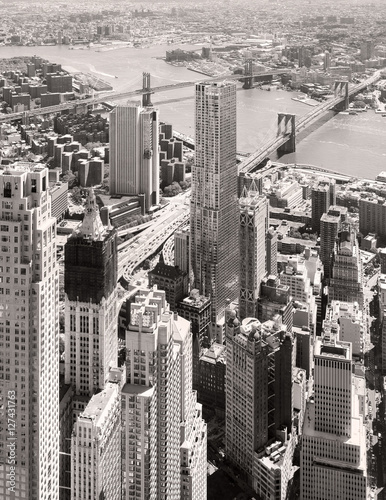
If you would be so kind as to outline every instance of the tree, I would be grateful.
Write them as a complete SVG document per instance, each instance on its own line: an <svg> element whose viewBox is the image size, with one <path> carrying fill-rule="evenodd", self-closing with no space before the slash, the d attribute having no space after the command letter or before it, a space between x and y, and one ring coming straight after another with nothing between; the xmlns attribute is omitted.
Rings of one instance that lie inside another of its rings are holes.
<svg viewBox="0 0 386 500"><path fill-rule="evenodd" d="M149 270L151 266L151 262L150 259L146 259L144 262L143 267L144 270Z"/></svg>
<svg viewBox="0 0 386 500"><path fill-rule="evenodd" d="M71 189L79 185L77 174L78 173L74 174L72 171L68 171L63 175L62 179L64 182L68 182L68 186L70 190Z"/></svg>
<svg viewBox="0 0 386 500"><path fill-rule="evenodd" d="M165 197L172 197L177 195L181 193L182 191L181 186L176 182L174 182L170 185L165 187L163 191Z"/></svg>
<svg viewBox="0 0 386 500"><path fill-rule="evenodd" d="M79 187L74 187L72 190L71 194L71 198L74 203L79 205L80 204L82 203L82 196L81 191Z"/></svg>
<svg viewBox="0 0 386 500"><path fill-rule="evenodd" d="M190 188L191 184L191 182L186 180L184 181L180 181L179 184L182 189L182 190L186 190L186 189Z"/></svg>

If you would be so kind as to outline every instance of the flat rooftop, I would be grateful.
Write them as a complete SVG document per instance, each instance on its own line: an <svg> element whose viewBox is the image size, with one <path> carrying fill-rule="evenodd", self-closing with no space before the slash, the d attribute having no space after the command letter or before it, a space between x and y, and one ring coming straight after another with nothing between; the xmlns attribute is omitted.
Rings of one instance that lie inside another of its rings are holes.
<svg viewBox="0 0 386 500"><path fill-rule="evenodd" d="M81 413L80 418L89 418L95 421L95 426L101 426L103 423L105 418L108 414L109 407L113 399L117 393L118 385L113 383L109 383L105 386L104 390L97 394L96 394L91 398L84 411Z"/></svg>

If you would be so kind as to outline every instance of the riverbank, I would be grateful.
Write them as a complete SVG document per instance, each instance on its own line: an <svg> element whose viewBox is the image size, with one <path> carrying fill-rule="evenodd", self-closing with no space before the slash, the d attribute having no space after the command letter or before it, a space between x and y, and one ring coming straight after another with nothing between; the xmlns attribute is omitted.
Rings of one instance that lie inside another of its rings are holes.
<svg viewBox="0 0 386 500"><path fill-rule="evenodd" d="M306 138L296 145L296 152L286 156L284 162L295 163L316 164L345 174L375 178L381 170L385 170L386 152L386 120L381 113L369 112L356 115L346 115L338 114L308 134ZM2 47L2 56L8 58L23 57L36 55L52 62L60 63L67 70L98 75L114 87L114 91L127 92L142 88L142 72L149 72L151 76L151 85L156 86L187 81L201 81L208 77L201 74L190 71L185 67L176 67L165 63L163 59L167 50L181 47L180 42L173 45L166 44L139 50L130 46L117 51L97 52L93 47L89 50L68 50L68 46L35 46L31 47L13 46ZM277 133L277 113L295 114L297 118L309 112L310 108L303 103L290 99L297 96L299 92L269 92L255 89L237 91L237 150L250 153L261 147ZM161 120L172 124L174 129L194 137L194 86L183 89L174 89L172 94L165 92L156 94L153 101L160 100L156 105L160 112ZM197 45L184 45L184 49L190 50L198 49ZM237 89L241 88L241 84L237 82Z"/></svg>

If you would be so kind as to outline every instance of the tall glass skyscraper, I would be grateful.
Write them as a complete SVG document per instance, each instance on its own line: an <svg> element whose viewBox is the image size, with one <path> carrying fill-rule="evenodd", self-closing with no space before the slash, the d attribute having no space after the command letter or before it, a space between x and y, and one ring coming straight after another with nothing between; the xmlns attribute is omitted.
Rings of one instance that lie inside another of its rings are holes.
<svg viewBox="0 0 386 500"><path fill-rule="evenodd" d="M237 171L236 158L236 84L231 82L196 83L195 110L195 163L192 169L191 224L191 262L195 285L203 295L210 296L212 305L211 318L212 324L223 318L227 299L236 299L238 292L238 235Z"/></svg>

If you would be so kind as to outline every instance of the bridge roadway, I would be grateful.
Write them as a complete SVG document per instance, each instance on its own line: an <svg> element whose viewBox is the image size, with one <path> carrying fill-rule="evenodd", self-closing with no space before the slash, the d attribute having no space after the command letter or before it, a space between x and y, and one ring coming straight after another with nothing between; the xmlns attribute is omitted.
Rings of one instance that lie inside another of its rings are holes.
<svg viewBox="0 0 386 500"><path fill-rule="evenodd" d="M157 218L153 225L141 232L141 234L132 238L118 246L118 279L122 277L129 281L132 273L136 267L140 265L144 260L152 255L178 228L189 220L189 207L183 204L171 203L165 210L162 216Z"/></svg>
<svg viewBox="0 0 386 500"><path fill-rule="evenodd" d="M47 114L52 114L76 108L78 106L88 106L100 104L105 101L113 99L116 100L127 99L145 94L168 91L193 86L200 81L208 81L239 80L247 78L262 76L273 76L288 73L288 70L269 70L251 75L230 75L215 77L206 77L203 74L201 79L194 81L181 82L177 83L153 87L150 89L138 89L133 91L119 92L104 92L99 94L98 97L81 99L66 102L58 105L41 108L36 108L28 111L8 114L0 114L0 123L21 119L24 117L39 116Z"/></svg>
<svg viewBox="0 0 386 500"><path fill-rule="evenodd" d="M288 140L290 133L288 133L273 138L239 164L239 173L252 173L265 158L269 157L273 153ZM322 103L311 110L311 112L305 115L295 122L295 134L296 135L312 123L324 112L333 108L344 100L346 96L339 96ZM361 91L362 90L379 79L381 71L377 71L376 73L364 81L350 88L348 92L350 96Z"/></svg>

